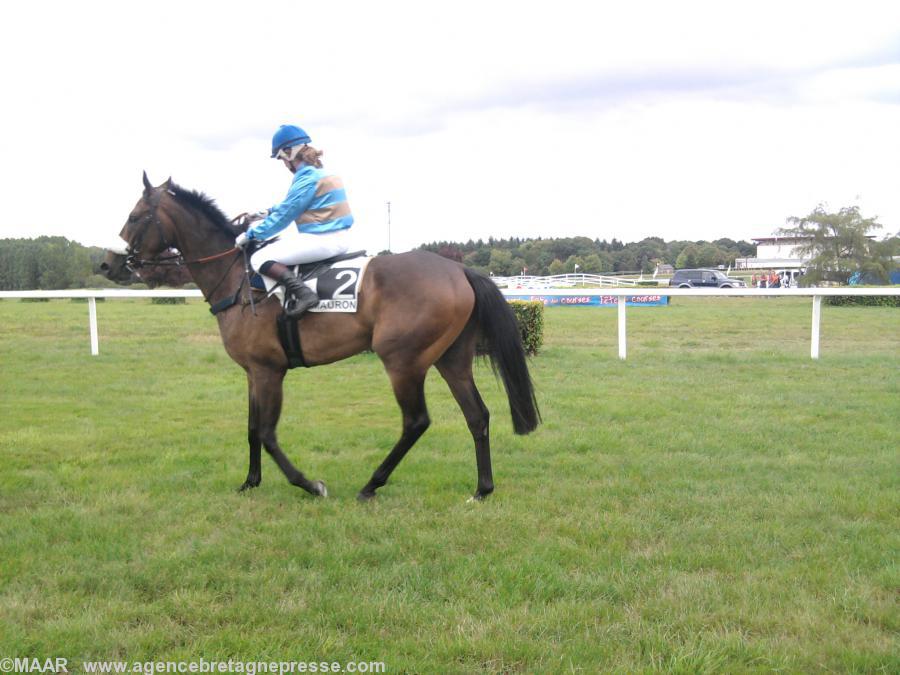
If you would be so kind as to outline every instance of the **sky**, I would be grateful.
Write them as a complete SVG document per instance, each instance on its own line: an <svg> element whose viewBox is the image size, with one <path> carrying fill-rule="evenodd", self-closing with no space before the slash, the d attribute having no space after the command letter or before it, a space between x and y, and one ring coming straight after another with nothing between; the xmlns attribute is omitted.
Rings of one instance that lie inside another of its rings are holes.
<svg viewBox="0 0 900 675"><path fill-rule="evenodd" d="M791 216L805 216L821 203L833 211L853 204L885 226L883 233L900 232L900 1L591 1L318 2L129 2L47 2L7 3L0 29L0 238L62 235L89 245L111 244L140 195L142 170L156 185L167 179L212 196L229 216L272 206L284 197L292 177L281 163L269 158L271 136L281 123L298 124L324 152L325 167L343 178L354 215L357 243L371 251L404 251L436 240L579 236L628 242L655 235L671 241L769 236Z"/></svg>

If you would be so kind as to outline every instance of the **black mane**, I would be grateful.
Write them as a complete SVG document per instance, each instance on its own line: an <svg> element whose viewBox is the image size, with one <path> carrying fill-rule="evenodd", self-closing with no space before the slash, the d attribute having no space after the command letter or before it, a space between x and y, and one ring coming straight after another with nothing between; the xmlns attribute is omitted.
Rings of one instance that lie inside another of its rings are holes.
<svg viewBox="0 0 900 675"><path fill-rule="evenodd" d="M219 229L231 237L235 237L241 230L232 225L227 217L212 198L201 192L188 190L172 182L170 186L176 201L186 208L200 211Z"/></svg>

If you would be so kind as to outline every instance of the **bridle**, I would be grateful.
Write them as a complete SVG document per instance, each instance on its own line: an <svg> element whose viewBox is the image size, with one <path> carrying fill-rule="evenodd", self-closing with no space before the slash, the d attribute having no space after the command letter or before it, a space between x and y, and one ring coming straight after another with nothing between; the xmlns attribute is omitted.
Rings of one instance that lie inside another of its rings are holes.
<svg viewBox="0 0 900 675"><path fill-rule="evenodd" d="M145 217L147 226L142 228L135 244L126 242L124 266L134 275L138 269L145 267L180 267L192 264L202 264L215 261L242 252L243 256L236 256L212 290L205 299L211 304L211 311L214 315L239 303L245 282L249 285L250 268L247 248L234 247L216 254L187 261L180 251L167 240L164 228L158 216L159 205L162 197L162 190L151 195L148 201L149 209ZM228 277L232 269L241 257L244 259L245 274L235 294L213 304L210 299ZM150 226L155 226L163 246L163 251L171 249L177 251L173 255L148 258L140 258L140 247ZM166 192L174 197L176 193L166 187ZM255 313L252 293L250 293L250 303Z"/></svg>
<svg viewBox="0 0 900 675"><path fill-rule="evenodd" d="M135 244L128 243L126 250L125 268L134 273L142 267L179 267L191 264L202 264L220 259L238 253L241 249L234 247L216 254L191 260L186 260L179 250L168 241L165 235L165 231L158 215L159 204L162 197L162 191L152 195L148 201L150 207L145 217L148 225L142 229ZM172 249L176 251L175 254L150 258L140 258L140 248L147 230L151 226L155 226L163 246L163 251ZM165 190L174 197L176 193L169 189Z"/></svg>

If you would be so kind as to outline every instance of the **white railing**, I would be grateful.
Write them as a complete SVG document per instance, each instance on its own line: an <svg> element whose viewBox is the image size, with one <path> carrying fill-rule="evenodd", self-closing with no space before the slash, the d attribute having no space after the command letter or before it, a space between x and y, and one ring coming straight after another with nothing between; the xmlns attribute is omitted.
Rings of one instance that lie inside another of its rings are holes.
<svg viewBox="0 0 900 675"><path fill-rule="evenodd" d="M626 302L618 301L621 297L640 296L683 296L694 297L707 296L730 297L740 296L773 297L812 297L811 354L812 359L819 359L820 318L822 298L826 296L900 296L900 286L888 287L793 288L771 289L747 288L722 289L702 288L641 288L638 293L632 288L578 289L565 288L527 289L500 289L505 296L530 296L538 300L543 296L613 296L617 299L618 323L618 358L625 360L627 351L626 332ZM0 291L0 298L62 298L86 298L88 303L91 349L93 355L99 354L99 343L96 304L96 298L201 298L200 290L170 290L80 289L75 290L37 291Z"/></svg>
<svg viewBox="0 0 900 675"><path fill-rule="evenodd" d="M572 273L563 275L543 276L527 276L523 275L506 277L496 276L490 277L501 288L514 288L530 290L556 288L573 287L577 285L584 286L619 287L635 287L642 281L648 282L653 281L652 276L637 279L581 273Z"/></svg>
<svg viewBox="0 0 900 675"><path fill-rule="evenodd" d="M199 290L170 289L162 290L92 289L79 289L75 290L45 290L23 291L0 291L0 299L6 298L35 299L72 298L88 299L88 305L91 352L95 356L99 354L99 337L96 306L96 298L132 298L203 297Z"/></svg>
<svg viewBox="0 0 900 675"><path fill-rule="evenodd" d="M638 293L633 289L616 288L608 289L548 289L538 292L529 293L527 289L501 289L505 296L521 297L529 295L539 300L542 296L615 296L618 313L618 350L619 358L625 360L627 351L626 330L626 302L619 301L621 297L640 296L687 296L691 297L706 296L733 297L738 296L777 297L794 296L812 297L812 318L810 355L812 359L819 359L821 303L824 296L900 296L900 286L886 287L794 288L769 289L751 288L714 289L710 288L642 288Z"/></svg>

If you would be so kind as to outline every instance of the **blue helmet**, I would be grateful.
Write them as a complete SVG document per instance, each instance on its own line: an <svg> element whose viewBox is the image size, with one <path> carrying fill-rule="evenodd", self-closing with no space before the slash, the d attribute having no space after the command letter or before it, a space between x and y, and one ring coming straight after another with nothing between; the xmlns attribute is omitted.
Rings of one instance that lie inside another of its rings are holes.
<svg viewBox="0 0 900 675"><path fill-rule="evenodd" d="M280 150L302 144L310 143L311 140L309 136L304 130L297 126L291 125L283 125L274 134L272 140L272 152L271 157L274 159Z"/></svg>

